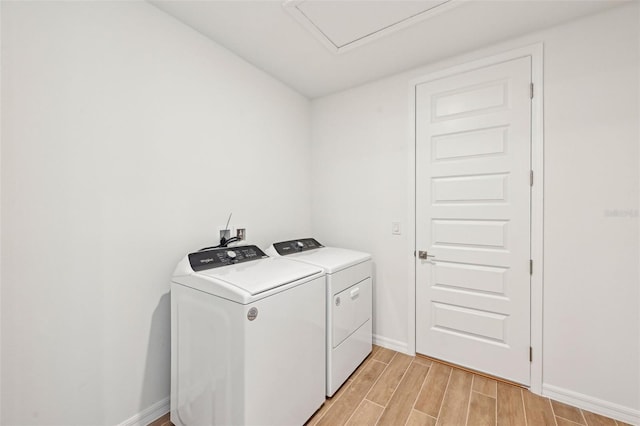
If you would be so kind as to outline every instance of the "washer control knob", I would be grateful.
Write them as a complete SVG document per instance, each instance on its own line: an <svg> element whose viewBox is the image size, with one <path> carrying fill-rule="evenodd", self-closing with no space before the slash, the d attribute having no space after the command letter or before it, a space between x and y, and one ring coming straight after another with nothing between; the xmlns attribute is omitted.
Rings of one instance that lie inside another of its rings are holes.
<svg viewBox="0 0 640 426"><path fill-rule="evenodd" d="M302 248L304 247L304 243L300 241L298 241L297 240L296 245L298 248Z"/></svg>
<svg viewBox="0 0 640 426"><path fill-rule="evenodd" d="M230 250L226 252L227 257L231 259L235 259L237 255L235 251Z"/></svg>

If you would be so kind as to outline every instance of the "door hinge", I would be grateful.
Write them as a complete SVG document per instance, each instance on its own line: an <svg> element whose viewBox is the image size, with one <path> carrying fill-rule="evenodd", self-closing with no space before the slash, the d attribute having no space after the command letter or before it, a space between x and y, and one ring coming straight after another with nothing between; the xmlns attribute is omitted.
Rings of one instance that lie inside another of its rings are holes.
<svg viewBox="0 0 640 426"><path fill-rule="evenodd" d="M530 269L530 275L534 274L533 273L533 261L534 260L530 259L530 265L529 263Z"/></svg>
<svg viewBox="0 0 640 426"><path fill-rule="evenodd" d="M530 345L529 352L529 359L531 363L533 360L533 350L531 346Z"/></svg>
<svg viewBox="0 0 640 426"><path fill-rule="evenodd" d="M530 83L530 99L533 99L534 95L534 84L532 83Z"/></svg>
<svg viewBox="0 0 640 426"><path fill-rule="evenodd" d="M534 180L534 174L533 170L530 170L530 186L533 186Z"/></svg>

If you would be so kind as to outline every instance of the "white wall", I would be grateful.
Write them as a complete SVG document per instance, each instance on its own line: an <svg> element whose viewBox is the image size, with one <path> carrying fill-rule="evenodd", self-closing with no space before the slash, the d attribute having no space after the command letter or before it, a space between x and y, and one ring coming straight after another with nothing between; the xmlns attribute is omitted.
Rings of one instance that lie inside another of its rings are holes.
<svg viewBox="0 0 640 426"><path fill-rule="evenodd" d="M407 328L409 265L413 255L407 234L391 236L391 221L400 220L406 229L409 212L409 137L409 80L429 72L537 42L544 42L545 126L544 338L543 379L545 393L602 412L640 421L640 322L638 210L639 206L639 57L638 2L501 44L326 97L312 101L312 194L314 235L326 244L352 247L373 253L376 273L374 332L380 342L407 348Z"/></svg>
<svg viewBox="0 0 640 426"><path fill-rule="evenodd" d="M638 2L630 6L550 32L545 39L545 177L544 376L545 390L559 393L558 397L569 391L637 410L636 422L640 422L640 350L640 318L638 260L639 251L638 228L639 188L638 183L639 167L638 158L640 135L638 128L640 113L638 91L640 75Z"/></svg>
<svg viewBox="0 0 640 426"><path fill-rule="evenodd" d="M400 350L407 341L407 270L409 258L406 230L408 218L407 206L408 166L407 142L408 134L408 83L404 75L313 101L312 109L312 216L314 235L324 244L363 250L374 254L374 334L384 339L383 344ZM401 235L392 235L392 220L401 222Z"/></svg>
<svg viewBox="0 0 640 426"><path fill-rule="evenodd" d="M292 235L310 235L309 156L309 101L145 2L2 2L2 144L1 149L2 336L1 425L110 425L125 421L169 396L169 281L174 266L185 253L216 242L216 230L233 210L233 223L247 225L249 239L262 246L282 237L284 228Z"/></svg>

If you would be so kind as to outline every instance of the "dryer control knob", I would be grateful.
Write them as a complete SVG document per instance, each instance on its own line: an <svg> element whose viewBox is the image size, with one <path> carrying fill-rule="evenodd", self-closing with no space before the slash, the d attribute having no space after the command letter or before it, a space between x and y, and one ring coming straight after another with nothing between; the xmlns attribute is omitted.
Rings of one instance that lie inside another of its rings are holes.
<svg viewBox="0 0 640 426"><path fill-rule="evenodd" d="M298 248L302 248L304 247L304 243L300 241L298 241L297 243L296 241L296 245Z"/></svg>
<svg viewBox="0 0 640 426"><path fill-rule="evenodd" d="M237 255L235 252L235 251L230 250L226 252L226 255L231 259L235 259Z"/></svg>

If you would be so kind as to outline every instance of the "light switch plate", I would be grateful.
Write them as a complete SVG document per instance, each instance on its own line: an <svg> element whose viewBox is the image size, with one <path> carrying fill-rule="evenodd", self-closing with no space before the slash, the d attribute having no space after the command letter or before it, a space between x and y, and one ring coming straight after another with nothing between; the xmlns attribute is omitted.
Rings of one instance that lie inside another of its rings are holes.
<svg viewBox="0 0 640 426"><path fill-rule="evenodd" d="M401 229L400 222L395 221L393 222L392 223L392 234L395 235L401 235Z"/></svg>

